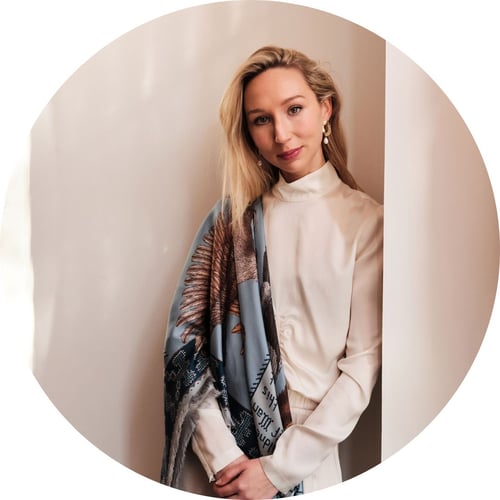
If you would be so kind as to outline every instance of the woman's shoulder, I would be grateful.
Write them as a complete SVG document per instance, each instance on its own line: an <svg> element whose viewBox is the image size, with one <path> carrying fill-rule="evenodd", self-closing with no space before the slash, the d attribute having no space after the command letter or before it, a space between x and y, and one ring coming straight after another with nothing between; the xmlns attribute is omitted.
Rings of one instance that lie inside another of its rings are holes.
<svg viewBox="0 0 500 500"><path fill-rule="evenodd" d="M213 231L216 226L229 226L230 222L230 210L228 205L223 199L218 199L205 214L202 218L199 224L197 234L199 239L205 234Z"/></svg>
<svg viewBox="0 0 500 500"><path fill-rule="evenodd" d="M352 188L346 184L343 184L342 197L344 199L349 210L360 214L362 219L379 219L383 217L383 205L377 201L367 193L358 189Z"/></svg>

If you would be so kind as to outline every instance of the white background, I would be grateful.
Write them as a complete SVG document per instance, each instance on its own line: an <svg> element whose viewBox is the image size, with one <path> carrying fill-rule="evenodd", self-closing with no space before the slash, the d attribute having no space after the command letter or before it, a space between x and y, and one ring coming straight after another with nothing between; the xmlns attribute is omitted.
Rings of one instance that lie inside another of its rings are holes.
<svg viewBox="0 0 500 500"><path fill-rule="evenodd" d="M79 66L104 46L129 30L154 18L177 9L208 2L179 2L153 1L146 3L107 0L81 2L43 1L18 1L2 2L0 9L0 45L2 70L0 104L0 177L2 198L11 171L31 126L52 95ZM474 136L489 172L497 199L499 154L497 118L500 114L497 48L500 44L494 2L408 1L358 1L292 2L321 9L349 19L376 33L401 50L429 74L453 102ZM181 495L129 471L104 455L85 440L59 415L40 389L26 366L16 339L16 327L23 325L23 318L15 317L15 311L2 310L0 357L2 406L0 416L0 494L7 498L89 498L162 498L166 495ZM456 395L431 425L404 449L375 469L334 489L337 498L358 498L362 492L376 498L427 498L454 497L497 498L500 488L496 483L497 452L500 440L496 385L500 375L496 357L499 353L497 306L489 330L476 361Z"/></svg>

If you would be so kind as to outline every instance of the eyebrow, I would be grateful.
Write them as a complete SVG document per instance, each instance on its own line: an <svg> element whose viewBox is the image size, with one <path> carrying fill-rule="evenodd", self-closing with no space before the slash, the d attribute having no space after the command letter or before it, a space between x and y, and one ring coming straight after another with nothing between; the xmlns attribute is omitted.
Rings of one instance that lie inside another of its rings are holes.
<svg viewBox="0 0 500 500"><path fill-rule="evenodd" d="M302 95L298 94L290 97L284 100L281 104L282 105L284 105L291 101L292 101L298 98L306 98ZM256 108L251 110L246 113L247 115L248 116L252 114L259 113L263 113L266 111L259 108Z"/></svg>

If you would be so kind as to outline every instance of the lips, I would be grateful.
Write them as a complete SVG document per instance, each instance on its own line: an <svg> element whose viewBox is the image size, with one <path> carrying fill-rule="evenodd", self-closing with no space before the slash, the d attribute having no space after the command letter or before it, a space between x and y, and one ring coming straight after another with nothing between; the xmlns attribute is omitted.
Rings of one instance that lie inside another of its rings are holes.
<svg viewBox="0 0 500 500"><path fill-rule="evenodd" d="M293 159L297 158L300 153L302 149L302 147L298 147L298 148L291 149L277 155L280 159L287 161L293 160Z"/></svg>

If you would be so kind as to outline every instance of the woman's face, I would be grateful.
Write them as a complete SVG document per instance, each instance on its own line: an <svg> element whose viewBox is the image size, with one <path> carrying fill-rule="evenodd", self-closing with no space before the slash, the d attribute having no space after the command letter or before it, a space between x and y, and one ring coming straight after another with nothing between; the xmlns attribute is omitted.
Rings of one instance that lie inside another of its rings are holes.
<svg viewBox="0 0 500 500"><path fill-rule="evenodd" d="M328 120L331 114L330 98L320 102L305 80L300 70L293 68L276 67L265 71L251 80L244 93L244 109L250 135L263 158L278 168L286 181L291 182L320 168L326 162L321 148L323 123Z"/></svg>

